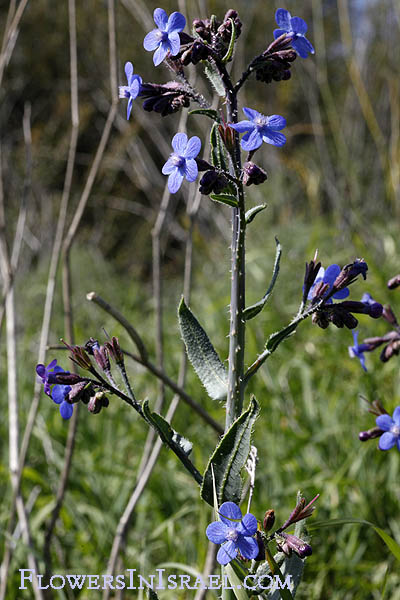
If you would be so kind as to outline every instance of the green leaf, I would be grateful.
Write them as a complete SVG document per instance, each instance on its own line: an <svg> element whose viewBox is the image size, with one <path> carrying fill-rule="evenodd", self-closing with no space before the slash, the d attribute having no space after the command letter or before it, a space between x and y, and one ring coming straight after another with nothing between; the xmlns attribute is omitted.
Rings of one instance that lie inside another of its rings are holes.
<svg viewBox="0 0 400 600"><path fill-rule="evenodd" d="M278 576L282 584L284 584L285 579L278 564L275 559L270 552L268 548L266 548L266 557L271 570L271 573ZM273 594L277 593L278 594L277 598L281 597L284 600L293 600L293 597L290 591L287 588L283 587L276 590Z"/></svg>
<svg viewBox="0 0 400 600"><path fill-rule="evenodd" d="M164 443L172 450L195 479L201 486L202 482L202 477L188 457L188 455L192 448L192 444L175 431L172 428L166 420L160 415L151 411L148 404L148 400L144 400L142 404L143 415L151 427L156 431L163 443Z"/></svg>
<svg viewBox="0 0 400 600"><path fill-rule="evenodd" d="M199 109L195 109L188 112L188 116L195 115L203 115L207 116L218 123L221 123L221 119L217 111L212 109L207 109L201 108Z"/></svg>
<svg viewBox="0 0 400 600"><path fill-rule="evenodd" d="M280 567L280 574L284 581L289 575L291 578L290 580L292 584L289 597L288 595L287 598L294 598L299 584L302 578L304 569L304 560L294 553L292 553L290 557L286 557ZM288 590L284 588L282 589L277 589L268 595L268 600L280 600L280 598L285 598L282 592L288 592Z"/></svg>
<svg viewBox="0 0 400 600"><path fill-rule="evenodd" d="M227 393L227 373L225 368L206 333L198 321L190 310L186 305L183 296L178 309L179 322L182 336L187 352L188 358L210 397L216 400L225 400Z"/></svg>
<svg viewBox="0 0 400 600"><path fill-rule="evenodd" d="M375 531L381 538L387 546L395 558L400 562L400 545L388 534L383 530L372 523L361 519L349 518L345 518L341 519L337 519L326 521L321 521L310 524L309 529L312 530L325 527L336 526L347 524L359 524L366 525L373 528Z"/></svg>
<svg viewBox="0 0 400 600"><path fill-rule="evenodd" d="M236 28L234 22L232 18L228 19L231 23L232 28L230 41L228 49L222 60L223 63L226 63L231 60L233 54L235 42L236 40Z"/></svg>
<svg viewBox="0 0 400 600"><path fill-rule="evenodd" d="M205 74L211 83L213 87L217 93L220 97L225 97L226 91L220 75L215 67L209 63L205 67Z"/></svg>
<svg viewBox="0 0 400 600"><path fill-rule="evenodd" d="M211 158L212 165L223 171L228 172L228 160L225 147L219 131L218 123L214 123L211 129L210 136Z"/></svg>
<svg viewBox="0 0 400 600"><path fill-rule="evenodd" d="M298 321L294 321L286 327L280 331L273 333L268 339L265 348L273 352L279 344L285 339L291 336L297 329Z"/></svg>
<svg viewBox="0 0 400 600"><path fill-rule="evenodd" d="M214 475L218 499L220 504L228 500L240 504L242 486L241 471L245 464L249 454L253 427L259 413L259 406L255 398L253 397L248 408L232 425L220 441L210 458L204 474L201 492L201 497L213 507L213 481L212 470Z"/></svg>
<svg viewBox="0 0 400 600"><path fill-rule="evenodd" d="M234 207L238 206L238 202L235 196L234 195L221 193L222 194L211 194L210 197L213 201L221 203Z"/></svg>
<svg viewBox="0 0 400 600"><path fill-rule="evenodd" d="M267 204L262 204L254 207L250 209L246 212L245 217L246 224L248 224L252 222L257 214L267 208Z"/></svg>
<svg viewBox="0 0 400 600"><path fill-rule="evenodd" d="M276 253L272 276L271 281L265 294L261 300L253 305L245 309L243 315L245 320L249 320L253 318L262 311L270 296L272 292L277 279L279 273L281 253L282 253L281 246L278 239L275 237L276 247Z"/></svg>

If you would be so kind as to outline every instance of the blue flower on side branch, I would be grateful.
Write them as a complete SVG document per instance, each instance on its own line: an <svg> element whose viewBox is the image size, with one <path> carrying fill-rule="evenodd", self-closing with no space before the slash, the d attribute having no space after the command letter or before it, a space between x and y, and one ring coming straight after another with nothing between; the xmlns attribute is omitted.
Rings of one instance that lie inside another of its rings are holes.
<svg viewBox="0 0 400 600"><path fill-rule="evenodd" d="M241 140L241 147L246 151L251 151L255 150L261 146L263 142L271 144L279 147L284 145L286 141L286 137L281 133L278 132L286 126L286 121L284 117L277 115L265 116L253 109L244 107L243 111L249 120L243 120L236 124L228 124L232 129L245 134Z"/></svg>
<svg viewBox="0 0 400 600"><path fill-rule="evenodd" d="M148 51L156 50L153 56L153 62L156 67L162 62L169 52L174 56L178 55L180 48L180 38L179 34L184 28L186 24L186 19L180 12L174 12L168 17L164 9L156 8L153 14L155 23L157 28L148 33L144 39L143 46Z"/></svg>
<svg viewBox="0 0 400 600"><path fill-rule="evenodd" d="M45 393L57 404L59 405L61 415L64 419L68 419L72 416L73 410L73 405L66 400L66 398L71 390L71 386L59 384L56 377L57 373L66 373L63 368L57 365L57 360L55 359L48 365L38 364L36 367L36 373L43 384Z"/></svg>
<svg viewBox="0 0 400 600"><path fill-rule="evenodd" d="M379 438L379 449L384 450L390 450L395 444L400 452L400 406L397 406L394 411L392 419L388 414L379 415L376 420L376 424L380 429L384 431L383 435Z"/></svg>
<svg viewBox="0 0 400 600"><path fill-rule="evenodd" d="M278 25L279 29L274 30L274 35L275 39L284 34L292 36L292 40L291 45L301 58L307 58L308 53L314 54L315 51L313 46L305 36L307 29L307 25L303 19L299 17L291 17L290 11L281 8L276 10L275 18Z"/></svg>
<svg viewBox="0 0 400 600"><path fill-rule="evenodd" d="M216 544L222 544L217 555L217 560L221 565L225 565L230 562L237 556L238 552L246 559L253 559L258 555L259 549L256 539L253 537L256 533L257 529L257 520L252 514L248 513L242 519L242 514L240 509L234 502L226 502L221 505L219 512L220 520L212 523L207 527L206 534L209 540Z"/></svg>
<svg viewBox="0 0 400 600"><path fill-rule="evenodd" d="M324 296L329 295L328 294L332 289L335 281L341 271L340 266L336 264L332 264L325 270L322 266L317 275L317 277L309 292L308 297L309 300L312 300L314 296L314 292L318 290L320 284L326 284L329 286L324 293ZM327 304L332 302L332 298L340 300L338 299L344 299L349 296L349 290L346 286L333 294L333 296L326 301Z"/></svg>
<svg viewBox="0 0 400 600"><path fill-rule="evenodd" d="M134 75L134 70L133 66L131 62L127 62L125 65L125 73L127 78L128 84L127 86L119 86L119 98L128 98L127 113L127 119L129 120L132 108L133 100L139 95L141 87L142 82L142 78L138 75Z"/></svg>
<svg viewBox="0 0 400 600"><path fill-rule="evenodd" d="M196 135L189 139L185 133L177 133L172 140L172 146L174 151L162 168L162 174L169 175L168 182L168 186L170 193L176 193L179 189L185 176L188 182L194 182L198 175L198 167L195 159L199 153L201 148L201 141Z"/></svg>
<svg viewBox="0 0 400 600"><path fill-rule="evenodd" d="M359 331L352 330L354 345L348 347L349 354L351 358L358 358L362 367L364 371L367 371L365 360L364 352L371 349L368 344L358 344L358 339Z"/></svg>

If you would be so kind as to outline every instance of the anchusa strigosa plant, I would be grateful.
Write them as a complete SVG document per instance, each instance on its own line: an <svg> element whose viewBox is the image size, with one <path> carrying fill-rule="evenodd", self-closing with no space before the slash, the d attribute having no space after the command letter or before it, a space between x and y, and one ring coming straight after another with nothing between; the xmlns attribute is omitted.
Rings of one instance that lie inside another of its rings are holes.
<svg viewBox="0 0 400 600"><path fill-rule="evenodd" d="M71 360L87 374L83 376L65 372L53 362L47 367L39 364L38 372L47 393L60 407L63 418L71 417L74 404L81 400L94 415L109 405L109 397L121 399L137 412L142 421L156 432L200 487L201 498L214 508L216 521L207 526L206 537L220 546L217 557L231 581L232 573L242 581L250 574L265 576L279 572L293 577L296 583L291 592L293 598L302 575L304 561L312 552L305 521L312 513L317 495L309 504L300 494L290 517L274 531L275 511L269 508L261 522L250 511L257 462L254 458L253 430L260 413L260 405L253 396L246 401L248 383L284 340L288 339L306 318L325 330L329 325L354 330L358 324L357 314L376 319L385 314L382 305L366 293L360 300L346 300L355 282L367 279L368 265L358 258L341 267L335 263L323 268L316 255L306 266L302 292L299 284L299 309L288 324L269 336L258 356L246 356L246 327L266 306L278 276L282 249L278 240L271 282L264 296L254 304L247 307L245 299L246 283L245 256L247 228L266 208L265 204L248 208L245 191L252 186L268 182L267 172L252 159L265 142L269 152L278 152L286 144L286 117L280 115L277 107L271 106L266 116L264 107L242 107L245 119L240 121L238 101L242 87L254 77L257 86L284 84L292 75L293 65L299 56L304 59L315 52L311 42L305 37L307 26L304 20L281 8L276 11L277 28L273 33L273 39L249 64L237 81L232 79L228 65L233 59L243 26L237 11L230 9L221 21L214 14L208 19L193 20L191 34L184 32L187 19L177 11L169 15L160 7L154 11L155 29L147 34L143 43L145 50L153 52L154 66L165 64L174 79L158 84L143 81L142 76L134 74L133 64L126 61L125 70L128 85L120 85L120 97L128 101L127 118L131 116L133 102L142 99L144 110L164 117L191 107L189 114L211 119L209 160L201 158L201 139L178 130L172 138L172 152L162 167L170 194L178 193L185 179L193 184L202 172L198 191L212 200L229 206L232 210L231 289L228 362L226 368L203 327L182 298L178 310L179 325L189 360L209 396L224 403L226 425L212 424L221 436L202 473L191 460L192 444L173 429L161 415L152 411L147 400L140 402L136 397L124 364L124 355L115 337L101 345L92 338L83 346L68 346ZM393 419L381 412L371 437L381 436L380 448L387 449L399 443L399 410L395 409ZM210 90L221 98L218 109L211 107L211 102L190 83L186 71L189 66L201 68L210 82ZM240 505L246 499L241 474L246 470L251 482L246 514L242 516ZM359 346L355 337L352 353L359 358L363 367L367 341ZM116 366L124 391L119 388L113 371ZM258 589L252 594L267 598L264 589ZM285 531L293 526L293 534Z"/></svg>

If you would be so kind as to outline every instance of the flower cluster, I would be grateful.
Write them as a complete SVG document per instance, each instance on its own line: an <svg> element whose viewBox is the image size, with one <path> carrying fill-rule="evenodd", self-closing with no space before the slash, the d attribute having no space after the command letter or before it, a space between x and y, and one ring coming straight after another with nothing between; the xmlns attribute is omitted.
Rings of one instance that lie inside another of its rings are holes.
<svg viewBox="0 0 400 600"><path fill-rule="evenodd" d="M381 304L374 301L369 294L364 294L360 301L345 300L350 294L348 286L356 281L360 274L365 280L368 268L364 259L357 259L352 263L346 265L342 268L336 264L330 265L325 271L320 262L316 263L316 255L313 260L306 264L306 269L303 288L303 302L311 301L311 306L316 306L317 308L312 317L312 322L325 329L332 323L339 328L346 327L353 330L358 326L358 321L354 314L365 314L375 319L382 315L383 308ZM343 300L334 304L333 300Z"/></svg>

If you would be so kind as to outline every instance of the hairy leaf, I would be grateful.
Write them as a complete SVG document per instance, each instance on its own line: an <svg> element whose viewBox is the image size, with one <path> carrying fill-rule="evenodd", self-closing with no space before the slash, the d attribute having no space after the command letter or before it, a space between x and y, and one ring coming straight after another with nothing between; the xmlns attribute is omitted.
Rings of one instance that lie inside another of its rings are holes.
<svg viewBox="0 0 400 600"><path fill-rule="evenodd" d="M278 239L275 237L276 245L276 254L275 259L271 281L265 294L261 300L253 305L252 305L244 310L244 319L249 320L253 318L262 311L270 296L272 292L277 279L279 273L281 253L282 253L281 246Z"/></svg>
<svg viewBox="0 0 400 600"><path fill-rule="evenodd" d="M217 111L212 109L211 109L199 108L201 109L196 109L188 111L188 115L203 115L207 116L218 123L221 123L221 119Z"/></svg>
<svg viewBox="0 0 400 600"><path fill-rule="evenodd" d="M230 194L221 193L219 194L211 194L210 197L213 201L221 203L228 205L232 207L236 207L238 204L237 200L235 196Z"/></svg>
<svg viewBox="0 0 400 600"><path fill-rule="evenodd" d="M254 220L255 216L266 208L267 208L267 204L262 204L254 207L250 209L246 212L245 217L246 224L250 223Z"/></svg>
<svg viewBox="0 0 400 600"><path fill-rule="evenodd" d="M255 398L253 397L248 408L232 425L220 441L210 458L204 474L201 495L203 499L213 506L213 474L214 472L215 484L219 503L221 504L226 501L231 501L239 504L241 496L242 486L241 471L245 464L249 454L253 427L259 413L259 406Z"/></svg>
<svg viewBox="0 0 400 600"><path fill-rule="evenodd" d="M220 75L214 66L208 63L205 67L205 74L211 83L217 93L221 97L225 97L225 88Z"/></svg>
<svg viewBox="0 0 400 600"><path fill-rule="evenodd" d="M205 331L185 303L182 297L178 310L179 321L182 337L186 347L188 357L196 372L211 398L217 400L225 400L227 393L227 372Z"/></svg>
<svg viewBox="0 0 400 600"><path fill-rule="evenodd" d="M231 24L232 28L231 36L229 46L227 51L222 60L223 63L226 63L232 59L236 37L236 27L234 23L233 19L230 18L229 20Z"/></svg>

